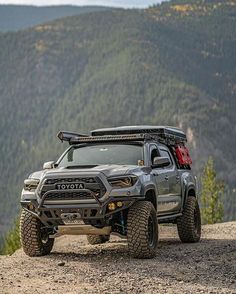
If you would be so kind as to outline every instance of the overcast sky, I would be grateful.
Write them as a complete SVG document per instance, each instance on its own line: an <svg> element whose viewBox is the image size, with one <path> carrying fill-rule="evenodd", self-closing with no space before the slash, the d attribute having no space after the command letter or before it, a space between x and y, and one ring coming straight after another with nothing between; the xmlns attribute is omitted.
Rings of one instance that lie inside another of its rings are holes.
<svg viewBox="0 0 236 294"><path fill-rule="evenodd" d="M70 4L82 6L85 5L101 5L105 6L126 7L137 7L141 8L146 7L152 4L161 2L161 0L0 0L0 4L17 4L38 5L53 5Z"/></svg>

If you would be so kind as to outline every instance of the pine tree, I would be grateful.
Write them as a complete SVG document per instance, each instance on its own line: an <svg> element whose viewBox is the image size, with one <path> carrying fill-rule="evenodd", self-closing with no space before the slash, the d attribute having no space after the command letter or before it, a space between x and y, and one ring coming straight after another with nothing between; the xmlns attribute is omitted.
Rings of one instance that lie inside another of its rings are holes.
<svg viewBox="0 0 236 294"><path fill-rule="evenodd" d="M202 222L206 224L211 224L223 221L224 214L224 210L223 203L221 200L221 198L225 188L224 183L218 180L216 176L216 172L214 168L214 163L212 157L210 157L207 162L204 168L203 175L201 179L201 186L202 184L201 193L201 208Z"/></svg>
<svg viewBox="0 0 236 294"><path fill-rule="evenodd" d="M15 222L13 227L9 231L6 235L4 239L4 244L2 249L0 253L1 254L7 255L8 254L12 254L18 249L21 247L19 232L19 220L18 218Z"/></svg>

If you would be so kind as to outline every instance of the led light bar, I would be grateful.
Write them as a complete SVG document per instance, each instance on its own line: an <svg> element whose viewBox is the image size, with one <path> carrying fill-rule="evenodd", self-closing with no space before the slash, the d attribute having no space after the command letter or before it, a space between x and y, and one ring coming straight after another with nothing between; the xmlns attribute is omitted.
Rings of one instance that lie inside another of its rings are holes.
<svg viewBox="0 0 236 294"><path fill-rule="evenodd" d="M75 144L91 142L105 142L124 141L143 141L145 140L145 136L142 134L139 134L135 135L117 135L111 136L113 135L103 136L97 136L79 137L74 137L70 139L70 144Z"/></svg>
<svg viewBox="0 0 236 294"><path fill-rule="evenodd" d="M60 131L57 135L58 138L62 141L66 141L70 142L71 139L75 137L88 137L88 136L84 134L80 134L72 132L64 131Z"/></svg>

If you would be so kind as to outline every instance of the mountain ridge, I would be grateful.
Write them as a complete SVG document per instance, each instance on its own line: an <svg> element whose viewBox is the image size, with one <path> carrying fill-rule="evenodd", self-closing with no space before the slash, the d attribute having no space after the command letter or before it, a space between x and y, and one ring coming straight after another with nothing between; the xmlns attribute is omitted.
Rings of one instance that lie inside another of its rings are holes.
<svg viewBox="0 0 236 294"><path fill-rule="evenodd" d="M63 5L42 6L26 5L10 5L6 4L4 5L0 4L0 31L4 32L11 31L16 31L24 29L47 22L64 17L89 13L94 12L99 12L105 11L110 9L109 7L101 6L85 6Z"/></svg>
<svg viewBox="0 0 236 294"><path fill-rule="evenodd" d="M213 156L219 178L223 179L233 190L236 175L235 166L236 122L235 113L236 74L235 43L236 17L231 15L236 12L236 5L229 5L224 1L214 9L215 1L197 1L173 1L144 10L130 10L114 9L107 11L68 17L14 33L0 34L0 132L1 175L0 186L1 194L0 223L8 224L19 210L18 202L23 180L30 172L40 169L44 161L55 160L67 146L59 143L56 134L61 129L86 132L94 128L133 124L162 124L179 126L187 132L195 169L199 176L208 156ZM226 220L235 218L235 196L231 190L226 201L227 206ZM193 3L205 9L192 8ZM171 6L181 5L178 9Z"/></svg>

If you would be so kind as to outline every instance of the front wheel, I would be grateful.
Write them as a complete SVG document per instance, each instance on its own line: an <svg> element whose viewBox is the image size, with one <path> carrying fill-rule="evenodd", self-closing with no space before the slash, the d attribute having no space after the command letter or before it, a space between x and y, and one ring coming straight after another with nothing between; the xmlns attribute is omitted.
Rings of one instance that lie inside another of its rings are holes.
<svg viewBox="0 0 236 294"><path fill-rule="evenodd" d="M153 258L156 254L157 247L158 243L158 223L157 218L156 211L152 203L147 201L141 201L136 203L129 209L127 223L127 231L128 249L131 256L135 258Z"/></svg>
<svg viewBox="0 0 236 294"><path fill-rule="evenodd" d="M41 223L39 219L34 216L29 212L24 210L22 210L20 221L20 231L21 243L24 251L28 256L33 257L38 256L42 256L46 255L50 253L53 247L54 241L54 239L50 238L49 237L49 233L47 228L44 228L43 224Z"/></svg>
<svg viewBox="0 0 236 294"><path fill-rule="evenodd" d="M183 215L177 219L177 227L180 240L185 243L192 243L197 242L200 240L201 234L201 218L200 211L197 199L193 196L188 196L186 202L183 213Z"/></svg>

